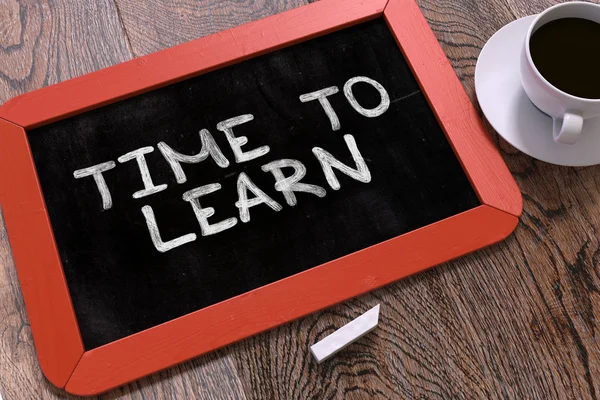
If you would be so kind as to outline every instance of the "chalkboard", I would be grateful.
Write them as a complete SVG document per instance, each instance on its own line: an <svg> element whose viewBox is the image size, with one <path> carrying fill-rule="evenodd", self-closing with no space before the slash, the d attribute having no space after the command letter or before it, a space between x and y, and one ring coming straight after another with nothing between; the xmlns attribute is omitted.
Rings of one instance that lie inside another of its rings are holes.
<svg viewBox="0 0 600 400"><path fill-rule="evenodd" d="M0 203L41 369L48 381L74 395L95 395L501 241L517 227L523 200L517 185L428 24L414 0L322 0L18 96L0 106Z"/></svg>
<svg viewBox="0 0 600 400"><path fill-rule="evenodd" d="M28 138L85 349L89 350L333 260L481 205L476 194L383 18L378 18L28 131ZM301 178L291 192L282 189L291 175Z"/></svg>

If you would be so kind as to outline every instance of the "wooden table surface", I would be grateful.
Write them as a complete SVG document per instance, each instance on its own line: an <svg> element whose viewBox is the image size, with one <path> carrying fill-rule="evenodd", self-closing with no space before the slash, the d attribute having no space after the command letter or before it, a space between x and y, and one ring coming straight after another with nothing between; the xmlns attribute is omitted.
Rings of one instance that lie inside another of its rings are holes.
<svg viewBox="0 0 600 400"><path fill-rule="evenodd" d="M215 352L104 394L103 399L222 399L360 399L364 398L497 399L600 399L600 167L568 168L540 163L514 149L491 131L524 196L524 211L515 233L502 243ZM173 0L0 0L0 103L16 95L304 4L304 0ZM556 2L552 0L419 0L420 6L474 103L474 69L480 49L494 32L514 19L539 12ZM0 222L0 395L7 399L72 398L46 381L39 368L4 224ZM310 345L379 302L382 306L379 328L323 365L315 364L308 350Z"/></svg>

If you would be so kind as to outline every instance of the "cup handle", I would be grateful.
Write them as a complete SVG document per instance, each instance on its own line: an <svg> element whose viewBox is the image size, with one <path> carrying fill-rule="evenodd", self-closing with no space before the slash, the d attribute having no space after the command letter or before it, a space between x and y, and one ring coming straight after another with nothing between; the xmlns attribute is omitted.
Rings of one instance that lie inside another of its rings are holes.
<svg viewBox="0 0 600 400"><path fill-rule="evenodd" d="M582 131L583 123L583 118L580 114L566 112L562 119L558 118L553 118L553 137L556 142L566 144L574 144L578 139Z"/></svg>

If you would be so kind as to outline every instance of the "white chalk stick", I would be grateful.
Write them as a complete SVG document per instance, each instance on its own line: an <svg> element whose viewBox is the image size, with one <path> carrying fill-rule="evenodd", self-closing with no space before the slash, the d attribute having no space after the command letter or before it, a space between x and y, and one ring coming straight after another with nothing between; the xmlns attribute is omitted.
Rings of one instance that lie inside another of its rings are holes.
<svg viewBox="0 0 600 400"><path fill-rule="evenodd" d="M357 340L374 329L378 323L380 306L379 304L357 318L343 326L328 336L311 346L311 352L319 364L320 363L350 344Z"/></svg>

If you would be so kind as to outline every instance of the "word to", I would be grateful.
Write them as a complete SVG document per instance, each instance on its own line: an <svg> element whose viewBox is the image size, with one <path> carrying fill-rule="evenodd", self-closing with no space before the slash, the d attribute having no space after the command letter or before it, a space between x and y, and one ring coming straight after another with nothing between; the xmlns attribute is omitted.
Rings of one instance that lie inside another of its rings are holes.
<svg viewBox="0 0 600 400"><path fill-rule="evenodd" d="M301 182L306 174L306 168L302 162L292 159L279 159L262 165L262 171L272 174L276 191L281 193L288 206L295 206L297 202L295 193L300 192L312 194L321 198L326 196L326 189L317 185ZM350 79L344 84L343 93L348 102L357 113L369 118L377 117L386 112L390 104L389 95L383 86L373 79L361 75ZM182 154L163 142L157 144L158 149L170 167L178 184L186 183L187 179L181 164L197 164L210 157L218 167L225 169L230 165L230 161L226 158L211 134L207 129L201 129L199 133L201 148L200 153L193 155ZM355 168L344 164L327 151L319 147L312 148L312 152L318 161L328 184L334 190L340 190L340 183L335 174L334 169L362 183L371 182L371 175L352 135L346 133L343 137L355 164ZM209 218L215 214L214 207L203 207L200 203L200 198L220 190L222 186L218 183L212 183L186 191L181 198L190 204L199 224L201 236L209 236L232 228L238 224L238 217L232 217L216 222L209 222ZM244 163L264 156L270 152L269 146L265 145L244 151L242 147L248 144L248 137L234 135L234 127L251 122L255 117L251 114L244 114L219 122L215 128L224 134L233 153L236 163ZM244 223L250 222L250 208L263 204L269 207L276 212L282 210L282 205L268 195L256 185L246 173L242 172L237 176L237 190L238 198L235 204L239 211L239 220ZM136 161L144 188L133 193L133 199L140 199L167 189L167 184L155 184L151 176L145 156L155 150L151 145L128 152L117 158L118 163ZM167 241L163 240L152 207L145 204L141 209L146 222L150 238L156 249L163 253L196 240L198 236L193 232ZM112 197L103 174L117 166L113 160L102 163L74 171L73 176L77 179L92 177L96 184L102 203L103 210L110 210L113 205ZM323 89L300 95L299 100L303 103L318 100L334 132L341 129L340 121L328 98L340 91L335 85ZM363 82L375 88L380 96L380 103L374 108L368 109L360 105L354 96L352 88L357 82ZM292 169L292 174L285 175L283 169Z"/></svg>

